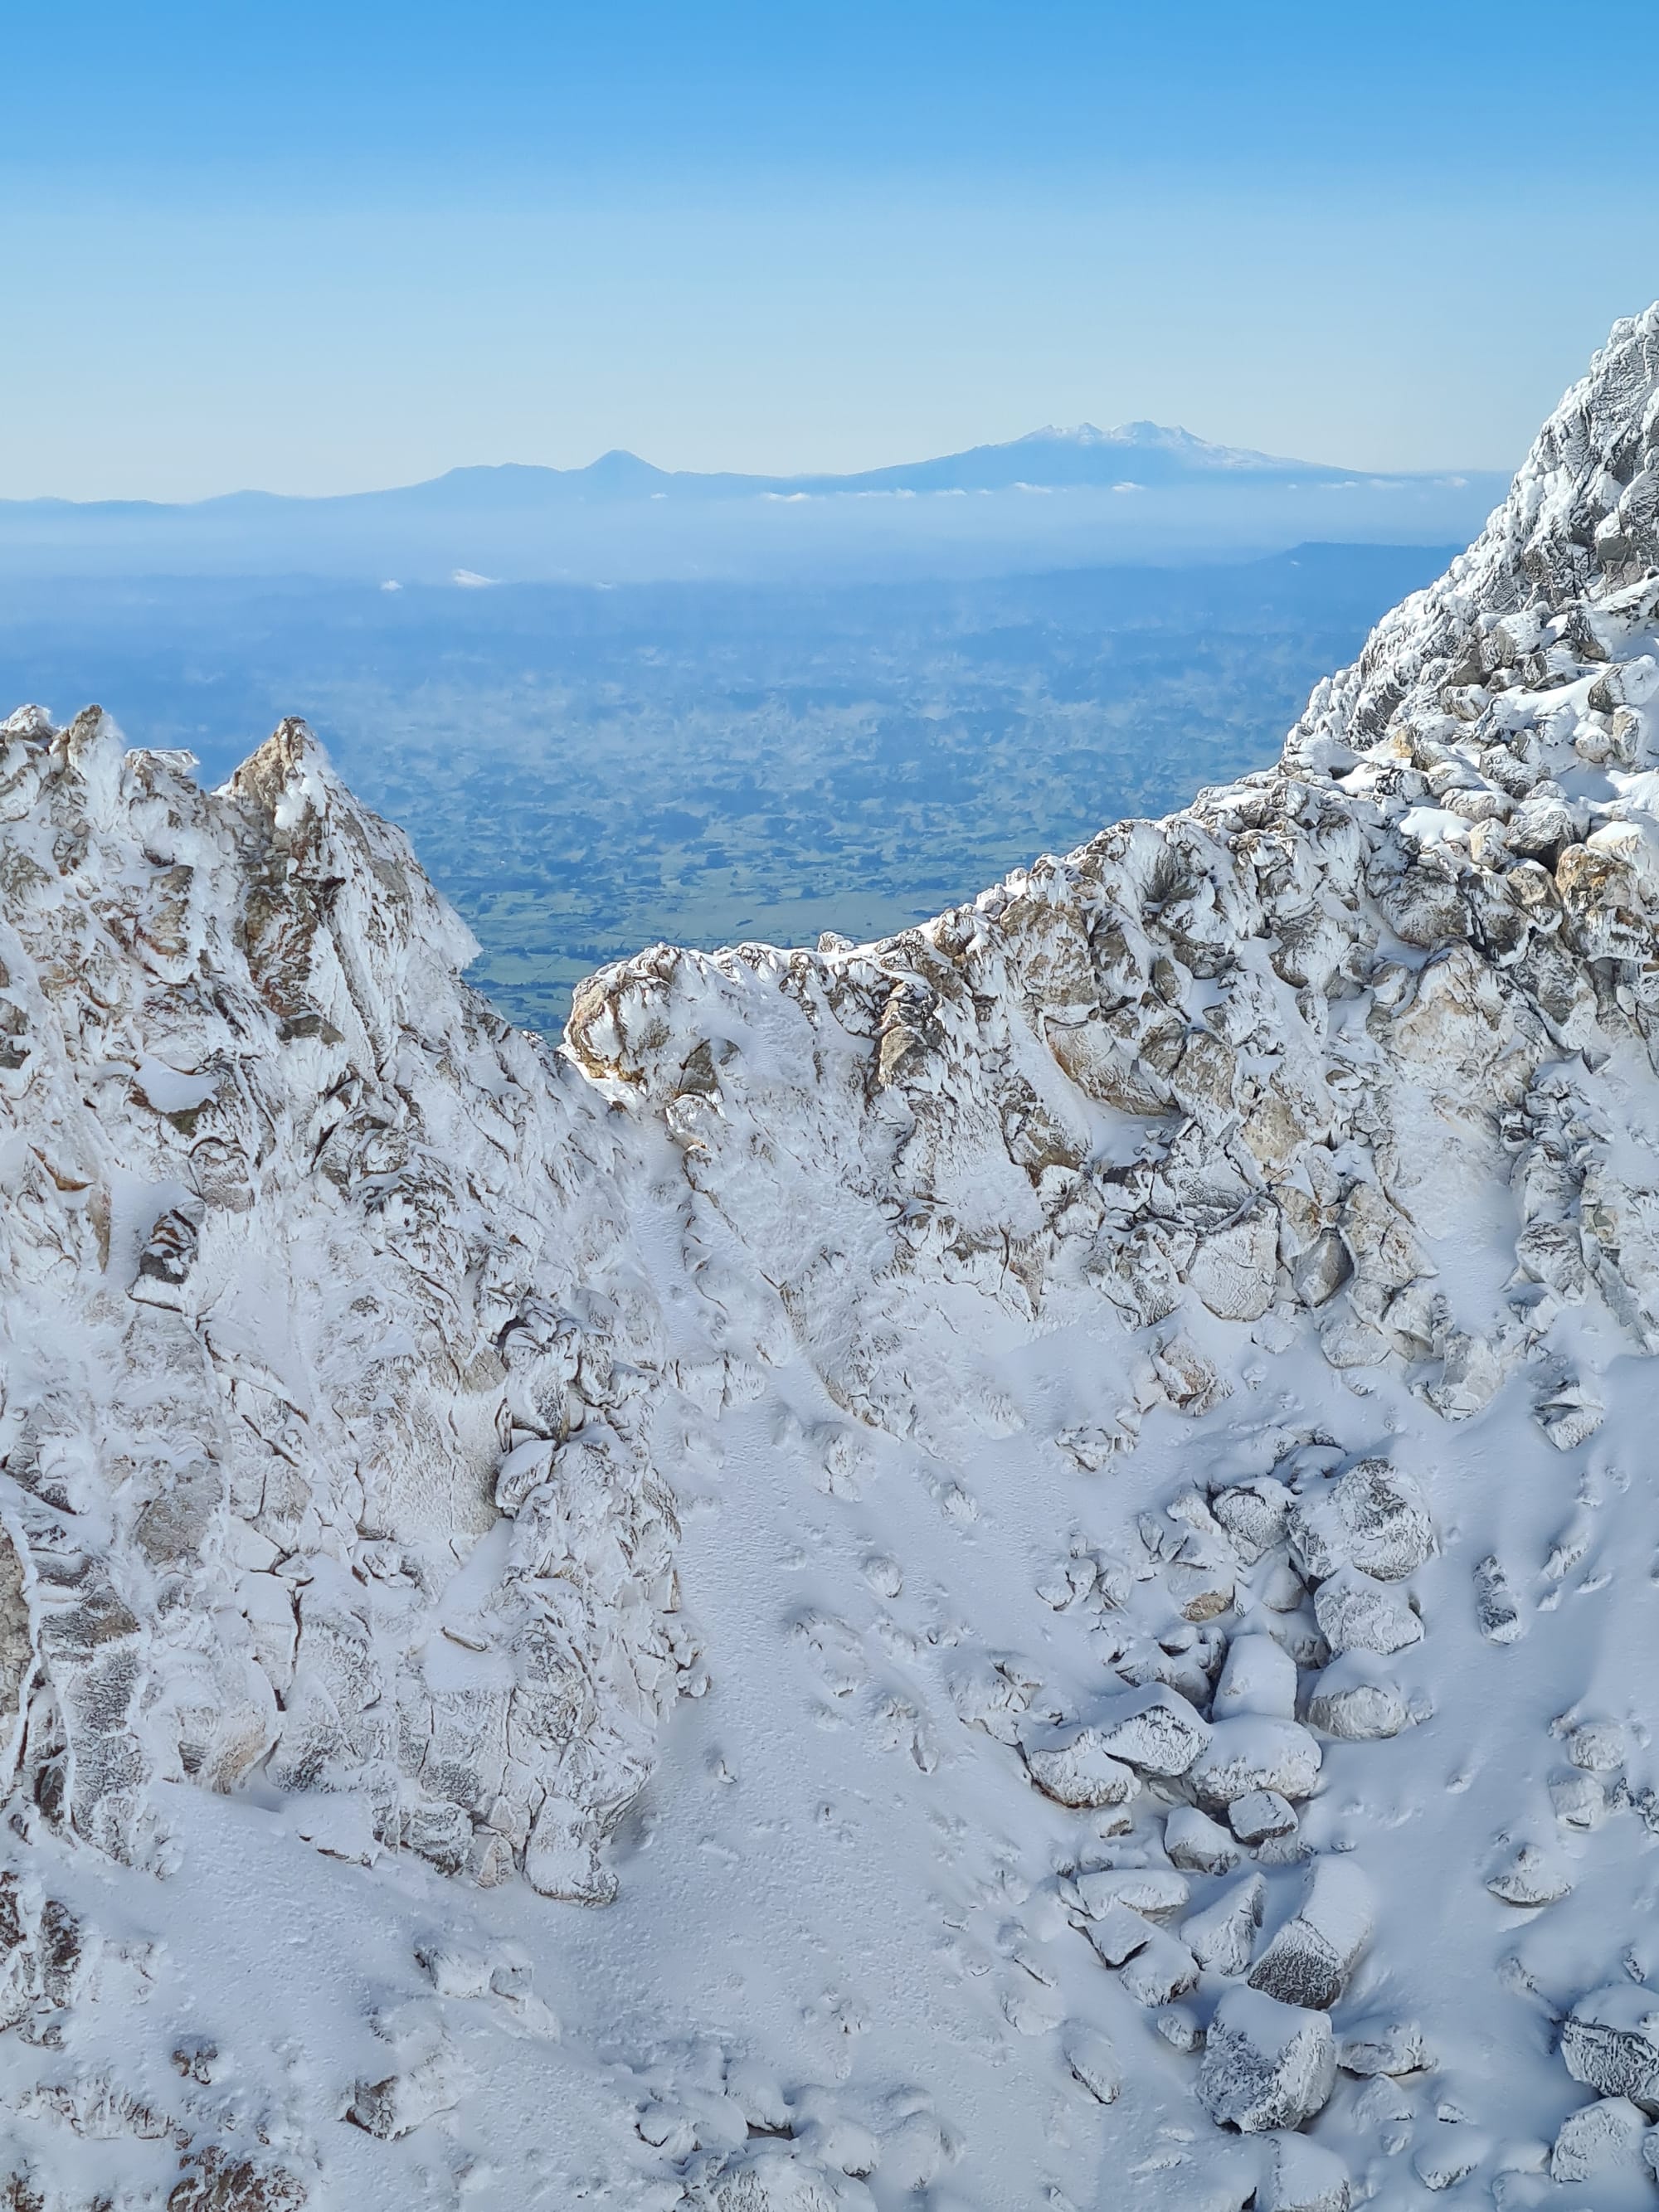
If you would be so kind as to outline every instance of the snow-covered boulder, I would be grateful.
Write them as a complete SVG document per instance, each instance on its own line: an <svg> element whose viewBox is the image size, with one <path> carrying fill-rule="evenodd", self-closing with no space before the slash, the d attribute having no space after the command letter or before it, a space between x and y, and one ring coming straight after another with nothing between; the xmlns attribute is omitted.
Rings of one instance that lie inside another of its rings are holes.
<svg viewBox="0 0 1659 2212"><path fill-rule="evenodd" d="M1624 2171L1640 2173L1647 2116L1626 2097L1606 2097L1569 2115L1558 2131L1549 2156L1550 2178L1559 2184L1579 2184Z"/></svg>
<svg viewBox="0 0 1659 2212"><path fill-rule="evenodd" d="M1418 2021L1376 2014L1355 2022L1340 2039L1337 2062L1342 2070L1363 2078L1409 2075L1425 2068L1431 2062L1424 2032Z"/></svg>
<svg viewBox="0 0 1659 2212"><path fill-rule="evenodd" d="M1357 1650L1349 1651L1322 1670L1310 1691L1305 1713L1310 1727L1342 1741L1362 1742L1393 1737L1409 1724L1410 1712L1402 1690L1371 1653Z"/></svg>
<svg viewBox="0 0 1659 2212"><path fill-rule="evenodd" d="M1605 2099L1627 2099L1650 2114L1659 2116L1659 2003L1651 1991L1626 1982L1601 1987L1577 2001L1560 2030L1560 2051L1568 2071Z"/></svg>
<svg viewBox="0 0 1659 2212"><path fill-rule="evenodd" d="M1119 1968L1150 1942L1155 1929L1152 1921L1126 1904L1111 1903L1099 1914L1086 1918L1084 1931L1103 1963L1112 1969Z"/></svg>
<svg viewBox="0 0 1659 2212"><path fill-rule="evenodd" d="M1297 1722L1250 1713L1217 1722L1202 1753L1190 1769L1190 1782L1201 1804L1212 1811L1224 1811L1236 1800L1256 1790L1272 1790L1291 1801L1309 1796L1317 1784L1322 1758L1316 1741Z"/></svg>
<svg viewBox="0 0 1659 2212"><path fill-rule="evenodd" d="M1145 1774L1164 1778L1186 1774L1211 1740L1211 1728L1183 1698L1160 1685L1115 1699L1103 1710L1096 1726L1099 1743L1106 1754Z"/></svg>
<svg viewBox="0 0 1659 2212"><path fill-rule="evenodd" d="M1557 1853L1534 1844L1525 1843L1517 1847L1486 1881L1487 1890L1504 1902L1523 1908L1534 1908L1555 1903L1573 1892L1573 1875Z"/></svg>
<svg viewBox="0 0 1659 2212"><path fill-rule="evenodd" d="M1322 2012L1299 2009L1248 1987L1236 1987L1224 1993L1210 2027L1198 2083L1199 2099L1216 2123L1248 2133L1298 2128L1328 2102L1335 2078L1334 2047L1328 2017Z"/></svg>
<svg viewBox="0 0 1659 2212"><path fill-rule="evenodd" d="M1101 1730L1087 1727L1077 1729L1055 1744L1026 1744L1024 1753L1027 1769L1038 1789L1058 1802L1074 1808L1094 1809L1126 1804L1139 1790L1139 1779L1134 1770L1110 1754Z"/></svg>
<svg viewBox="0 0 1659 2212"><path fill-rule="evenodd" d="M1348 2212L1352 2191L1347 2168L1334 2152L1300 2134L1288 2131L1271 2137L1267 2144L1263 2180L1257 2189L1255 2201L1260 2212Z"/></svg>
<svg viewBox="0 0 1659 2212"><path fill-rule="evenodd" d="M1327 2009L1337 2002L1375 1925L1376 1901L1371 1884L1351 1856L1326 1855L1313 1860L1303 1902L1296 1914L1279 1928L1249 1972L1249 1984L1289 2004Z"/></svg>
<svg viewBox="0 0 1659 2212"><path fill-rule="evenodd" d="M1222 1875L1239 1865L1240 1855L1237 1844L1230 1833L1196 1807L1180 1805L1171 1808L1164 1824L1164 1847L1172 1865L1190 1873Z"/></svg>
<svg viewBox="0 0 1659 2212"><path fill-rule="evenodd" d="M1211 1498L1211 1509L1217 1522L1226 1532L1242 1563L1251 1567L1281 1540L1294 1498L1287 1486L1270 1477L1260 1477L1216 1489Z"/></svg>
<svg viewBox="0 0 1659 2212"><path fill-rule="evenodd" d="M1334 1480L1299 1494L1289 1515L1288 1533L1293 1559L1308 1579L1317 1582L1346 1564L1356 1567L1380 1581L1393 1582L1411 1575L1426 1561L1434 1544L1433 1523L1421 1486L1414 1478L1384 1458L1370 1458L1359 1462Z"/></svg>
<svg viewBox="0 0 1659 2212"><path fill-rule="evenodd" d="M1133 1954L1120 1971L1123 1987L1137 2002L1150 2010L1168 2005L1195 1987L1200 1977L1200 1964L1187 1946L1166 1929L1154 1929L1150 1941Z"/></svg>
<svg viewBox="0 0 1659 2212"><path fill-rule="evenodd" d="M1121 2092L1121 2076L1115 2049L1108 2038L1097 2030L1082 2023L1071 2023L1063 2031L1061 2045L1066 2062L1073 2075L1094 2100L1103 2106L1115 2102Z"/></svg>
<svg viewBox="0 0 1659 2212"><path fill-rule="evenodd" d="M1333 1653L1338 1656L1358 1650L1388 1656L1420 1642L1424 1632L1421 1619L1396 1587L1377 1581L1358 1567L1343 1565L1318 1584L1314 1601L1316 1621Z"/></svg>
<svg viewBox="0 0 1659 2212"><path fill-rule="evenodd" d="M1094 1869L1077 1874L1072 1886L1081 1910L1091 1917L1099 1918L1117 1906L1127 1906L1142 1914L1156 1917L1182 1910L1190 1898L1190 1885L1183 1875L1170 1869L1152 1867Z"/></svg>
<svg viewBox="0 0 1659 2212"><path fill-rule="evenodd" d="M1298 1671L1294 1660L1276 1639L1260 1632L1237 1636L1230 1644L1212 1702L1212 1715L1218 1720L1242 1714L1255 1714L1275 1718L1295 1719Z"/></svg>
<svg viewBox="0 0 1659 2212"><path fill-rule="evenodd" d="M1255 1788L1234 1799L1227 1808L1227 1816L1235 1836L1242 1843L1253 1849L1295 1834L1299 1827L1297 1814L1286 1797L1274 1789Z"/></svg>
<svg viewBox="0 0 1659 2212"><path fill-rule="evenodd" d="M1253 1874L1231 1885L1203 1910L1183 1921L1179 1930L1182 1941L1206 1971L1229 1977L1242 1975L1249 1966L1261 1920L1267 1885L1261 1874Z"/></svg>

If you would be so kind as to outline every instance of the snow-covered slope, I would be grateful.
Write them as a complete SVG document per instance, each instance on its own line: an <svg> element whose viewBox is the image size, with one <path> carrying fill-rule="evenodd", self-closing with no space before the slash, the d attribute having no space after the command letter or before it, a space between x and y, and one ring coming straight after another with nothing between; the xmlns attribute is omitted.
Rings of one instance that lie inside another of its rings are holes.
<svg viewBox="0 0 1659 2212"><path fill-rule="evenodd" d="M680 2207L680 2212L1204 2205L1644 2201L1647 2115L1659 2112L1659 1943L1652 1935L1658 1510L1649 1467L1659 1344L1659 310L1624 325L1553 420L1483 539L1316 695L1275 770L1101 837L883 945L643 953L583 988L562 1054L507 1030L459 979L470 945L395 834L358 808L295 724L209 796L173 757L125 753L105 717L14 716L0 772L0 1091L7 1110L0 1698L11 1785L0 1864L0 2118L20 2207Z"/></svg>

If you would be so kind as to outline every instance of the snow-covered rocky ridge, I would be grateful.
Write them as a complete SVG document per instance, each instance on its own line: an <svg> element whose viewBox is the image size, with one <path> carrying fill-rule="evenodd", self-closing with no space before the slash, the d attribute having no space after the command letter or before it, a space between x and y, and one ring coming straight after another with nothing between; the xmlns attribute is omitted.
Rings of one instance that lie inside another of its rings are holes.
<svg viewBox="0 0 1659 2212"><path fill-rule="evenodd" d="M1645 2202L1659 2091L1659 1942L1652 1935L1658 1515L1649 1474L1659 1318L1659 310L1617 329L1478 544L1316 693L1279 765L1158 823L1127 823L880 946L641 954L585 987L562 1054L510 1030L459 980L470 945L396 834L357 807L296 724L208 795L176 757L126 753L106 717L14 716L0 768L0 1095L6 1110L0 1705L10 1789L0 1850L0 2167L20 2208L642 2207L723 2212L1170 2204L1326 2212L1352 2201Z"/></svg>

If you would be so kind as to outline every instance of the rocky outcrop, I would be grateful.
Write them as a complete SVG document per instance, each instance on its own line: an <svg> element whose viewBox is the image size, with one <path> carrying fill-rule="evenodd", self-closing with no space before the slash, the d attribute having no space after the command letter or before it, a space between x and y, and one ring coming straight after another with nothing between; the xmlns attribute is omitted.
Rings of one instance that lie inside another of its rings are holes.
<svg viewBox="0 0 1659 2212"><path fill-rule="evenodd" d="M616 1890L605 1844L638 1802L673 1703L710 1686L681 1575L679 1510L725 1432L807 1468L875 1611L858 1622L816 1588L792 1600L766 1662L806 1669L824 1741L860 1717L927 1787L981 1790L933 1819L940 1851L1019 1832L940 1914L953 1976L988 1898L997 1925L957 1978L996 1990L994 2031L1054 2052L1051 2087L1130 2125L1127 2074L1190 2088L1218 2130L1273 2139L1240 2192L1285 2208L1346 2203L1346 2145L1367 2139L1439 2191L1497 2154L1449 2090L1415 2138L1404 2078L1430 2065L1421 2033L1376 2027L1373 1962L1413 1942L1414 1911L1369 1868L1363 1763L1395 1778L1434 1705L1437 1638L1468 1675L1510 1665L1585 1560L1603 1497L1632 1486L1601 1445L1659 1339L1659 1178L1633 1129L1659 1064L1659 310L1615 334L1550 423L1483 538L1316 693L1276 767L1034 866L941 918L876 945L642 953L583 986L561 1053L509 1030L459 979L471 946L396 835L349 799L301 725L286 724L220 793L199 791L179 757L129 752L96 708L62 729L27 708L0 731L0 1091L6 1388L0 1432L0 1741L13 1856L173 1873L191 1792L255 1801L386 1893L412 1875L598 1904ZM927 2190L963 2142L921 2092L761 2081L712 2035L630 2114L655 2204L761 2212ZM246 2118L186 2046L170 2106L85 2062L40 2086L28 2123L156 2144L149 2201L234 2206L308 2202L321 2123ZM1505 1755L1480 1784L1495 1816L1462 1873L1474 1909L1504 1921L1572 1909L1574 1853L1618 1816L1659 1826L1625 1730L1584 1695L1559 1718L1554 1771ZM361 2160L448 2138L467 2092L465 2006L550 2042L512 1968L439 1966L417 2004L368 1999L350 2067L317 2099ZM1076 1525L1045 1528L1024 1643L981 1633L936 1554L920 1575L856 1517L896 1468L964 1544L996 1480L996 1545L1031 1534L1024 1484L1066 1484ZM43 2039L140 1967L44 1884L0 1891L10 2032ZM1654 2098L1648 1995L1632 1978L1571 2008L1559 2058L1609 2108L1557 2139L1562 2176L1588 2172ZM1485 1443L1516 1407L1528 1449L1577 1481L1535 1573ZM862 2033L845 1989L794 2011ZM1518 1951L1504 1987L1538 1993Z"/></svg>
<svg viewBox="0 0 1659 2212"><path fill-rule="evenodd" d="M486 1884L522 1868L552 1895L603 1897L599 1844L650 1772L657 1722L696 1658L674 1580L675 1504L643 1441L650 1389L667 1362L659 1307L627 1228L621 1155L586 1085L456 984L471 944L392 832L345 795L301 725L286 724L220 793L203 793L177 757L132 753L96 708L59 732L27 710L1 731L6 1121L7 1389L0 1514L0 1741L32 1812L127 1860L158 1852L154 1785L175 1778L232 1792L253 1778L316 1802L332 1847L363 1856L401 1846Z"/></svg>

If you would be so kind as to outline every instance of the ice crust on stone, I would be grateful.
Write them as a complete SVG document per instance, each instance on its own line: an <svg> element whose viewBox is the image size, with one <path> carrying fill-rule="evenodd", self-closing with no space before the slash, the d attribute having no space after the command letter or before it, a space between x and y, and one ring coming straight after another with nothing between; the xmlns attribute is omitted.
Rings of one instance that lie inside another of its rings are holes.
<svg viewBox="0 0 1659 2212"><path fill-rule="evenodd" d="M1346 2212L1351 2201L1350 2177L1344 2163L1335 2154L1294 2132L1272 2137L1266 2176L1255 2196L1260 2212Z"/></svg>
<svg viewBox="0 0 1659 2212"><path fill-rule="evenodd" d="M1646 1990L1625 1983L1595 1990L1576 2002L1561 2028L1560 2049L1569 2073L1605 2098L1628 2099L1652 2115L1659 2116L1659 2004Z"/></svg>
<svg viewBox="0 0 1659 2212"><path fill-rule="evenodd" d="M1651 1618L1659 1263L1659 310L1623 325L1549 422L1483 537L1315 693L1274 769L1099 836L881 945L641 952L584 985L560 1049L510 1030L460 979L471 945L397 833L354 801L299 723L207 793L182 756L128 751L107 716L24 710L0 726L0 2098L20 2207L232 2212L598 2204L669 2212L1115 2203L1410 2206L1443 2191L1530 2207L1559 2185L1648 2189L1628 2112L1659 2113Z"/></svg>
<svg viewBox="0 0 1659 2212"><path fill-rule="evenodd" d="M1304 2011L1250 1988L1230 1990L1221 1999L1210 2027L1198 2084L1199 2098L1216 2124L1249 2133L1299 2127L1324 2107L1335 2081L1335 2059L1329 2021L1322 2011Z"/></svg>
<svg viewBox="0 0 1659 2212"><path fill-rule="evenodd" d="M1409 1724L1410 1714L1403 1693L1387 1669L1368 1653L1352 1650L1323 1668L1314 1679L1307 1698L1307 1717L1310 1727L1346 1741L1367 1741L1395 1735Z"/></svg>
<svg viewBox="0 0 1659 2212"><path fill-rule="evenodd" d="M1327 2010L1339 2002L1357 1960L1370 1938L1375 1922L1375 1899L1369 1881L1351 1857L1326 1855L1315 1859L1310 1868L1305 1896L1296 1914L1277 1930L1249 1972L1249 1985L1290 2004Z"/></svg>

